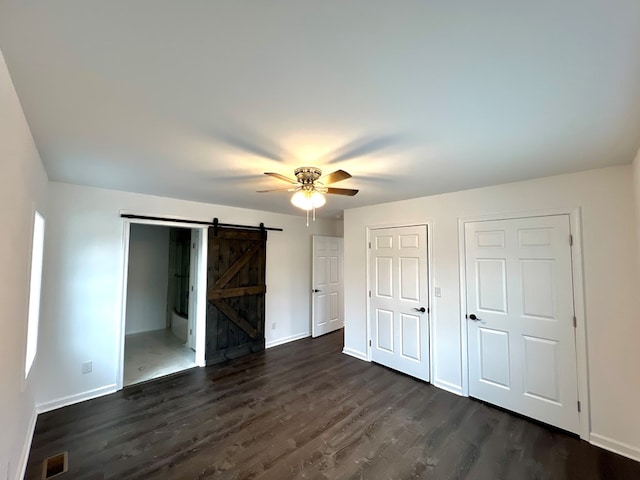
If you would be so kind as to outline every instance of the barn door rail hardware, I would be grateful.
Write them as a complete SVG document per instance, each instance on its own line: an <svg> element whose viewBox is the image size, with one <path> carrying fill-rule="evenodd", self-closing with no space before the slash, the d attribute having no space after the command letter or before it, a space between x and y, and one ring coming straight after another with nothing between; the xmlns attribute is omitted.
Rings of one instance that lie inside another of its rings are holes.
<svg viewBox="0 0 640 480"><path fill-rule="evenodd" d="M265 227L263 223L257 226L221 223L217 217L210 222L206 221L179 219L163 217L150 216L131 214L121 214L121 218L137 219L141 220L162 221L188 224L213 226L216 234L218 228L233 228L258 231L283 231L283 229L278 227Z"/></svg>
<svg viewBox="0 0 640 480"><path fill-rule="evenodd" d="M218 217L214 217L212 224L214 229L214 235L218 235L218 227L225 228L231 228L247 230L256 231L260 231L264 232L269 231L283 231L283 228L273 227L265 227L263 222L258 226L244 225L236 224L220 223Z"/></svg>

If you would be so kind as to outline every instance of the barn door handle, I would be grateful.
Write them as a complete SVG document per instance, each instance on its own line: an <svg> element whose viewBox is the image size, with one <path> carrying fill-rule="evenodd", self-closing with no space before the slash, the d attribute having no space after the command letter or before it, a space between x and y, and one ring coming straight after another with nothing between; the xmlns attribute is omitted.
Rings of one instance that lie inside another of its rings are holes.
<svg viewBox="0 0 640 480"><path fill-rule="evenodd" d="M419 308L415 308L413 309L422 313L424 313L426 311L425 307L421 307Z"/></svg>
<svg viewBox="0 0 640 480"><path fill-rule="evenodd" d="M313 289L312 292L315 293L321 292L321 290L317 289Z"/></svg>

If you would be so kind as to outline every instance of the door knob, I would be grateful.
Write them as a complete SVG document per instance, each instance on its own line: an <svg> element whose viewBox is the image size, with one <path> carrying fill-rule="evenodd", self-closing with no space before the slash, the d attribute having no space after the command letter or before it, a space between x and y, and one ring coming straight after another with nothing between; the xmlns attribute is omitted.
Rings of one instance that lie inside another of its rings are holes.
<svg viewBox="0 0 640 480"><path fill-rule="evenodd" d="M415 308L413 309L422 313L424 313L426 311L425 307L421 307L419 308Z"/></svg>
<svg viewBox="0 0 640 480"><path fill-rule="evenodd" d="M480 319L474 314L470 314L469 313L468 318L474 321L480 321Z"/></svg>
<svg viewBox="0 0 640 480"><path fill-rule="evenodd" d="M312 292L315 293L321 292L321 290L317 289L313 289Z"/></svg>

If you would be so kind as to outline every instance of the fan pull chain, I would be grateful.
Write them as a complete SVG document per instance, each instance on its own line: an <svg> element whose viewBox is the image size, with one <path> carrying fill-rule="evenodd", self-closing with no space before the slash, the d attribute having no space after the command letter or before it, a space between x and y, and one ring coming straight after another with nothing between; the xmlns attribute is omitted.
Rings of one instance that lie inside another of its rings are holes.
<svg viewBox="0 0 640 480"><path fill-rule="evenodd" d="M306 225L308 228L310 224L309 222L310 216L310 212L308 209L306 212ZM316 220L316 209L314 206L312 209L312 221L315 222Z"/></svg>

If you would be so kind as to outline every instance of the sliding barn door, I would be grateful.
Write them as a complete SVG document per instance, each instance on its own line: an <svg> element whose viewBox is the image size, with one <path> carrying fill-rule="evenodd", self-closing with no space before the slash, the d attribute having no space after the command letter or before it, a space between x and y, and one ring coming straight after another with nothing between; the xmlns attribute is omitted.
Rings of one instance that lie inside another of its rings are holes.
<svg viewBox="0 0 640 480"><path fill-rule="evenodd" d="M208 241L208 249L206 351L205 356L207 365L215 364L265 349L265 290L266 232L225 228L209 228Z"/></svg>

